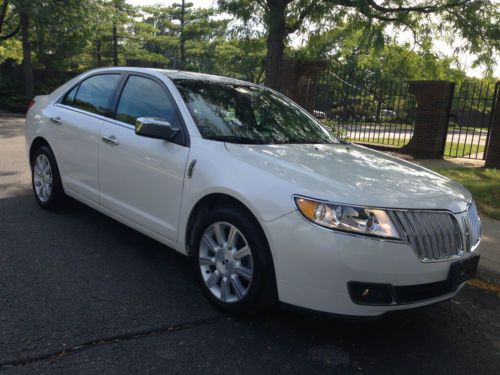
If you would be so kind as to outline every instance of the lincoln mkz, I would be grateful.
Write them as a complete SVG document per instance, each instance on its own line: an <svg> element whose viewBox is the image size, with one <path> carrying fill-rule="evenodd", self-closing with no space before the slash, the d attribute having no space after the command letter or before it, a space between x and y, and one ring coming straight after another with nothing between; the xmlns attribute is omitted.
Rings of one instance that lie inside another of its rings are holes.
<svg viewBox="0 0 500 375"><path fill-rule="evenodd" d="M475 273L479 258L480 220L470 193L461 185L422 167L334 137L311 115L283 95L262 86L228 78L184 72L138 68L105 68L87 72L71 80L49 95L35 97L27 114L26 139L35 198L41 207L51 210L58 209L69 196L192 258L197 277L206 296L219 309L230 314L250 313L270 307L277 302L314 311L354 316L377 316L393 310L410 309L452 298Z"/></svg>

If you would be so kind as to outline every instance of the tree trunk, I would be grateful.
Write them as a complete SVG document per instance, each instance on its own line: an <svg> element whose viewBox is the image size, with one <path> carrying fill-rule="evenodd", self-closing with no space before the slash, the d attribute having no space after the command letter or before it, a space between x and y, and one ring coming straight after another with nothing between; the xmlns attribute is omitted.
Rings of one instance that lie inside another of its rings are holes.
<svg viewBox="0 0 500 375"><path fill-rule="evenodd" d="M33 74L31 56L31 46L29 40L29 16L28 11L24 10L20 12L21 30L22 37L23 59L23 64L25 83L25 90L26 96L30 98L33 97L34 91Z"/></svg>
<svg viewBox="0 0 500 375"><path fill-rule="evenodd" d="M118 58L118 50L117 52L118 47L118 43L117 30L116 23L113 23L112 32L112 48L113 64L114 66L118 66L119 65Z"/></svg>
<svg viewBox="0 0 500 375"><path fill-rule="evenodd" d="M184 32L185 18L185 10L186 6L185 4L185 0L182 0L181 8L180 27L180 67L182 71L185 67L185 62L186 58L185 53L185 36Z"/></svg>
<svg viewBox="0 0 500 375"><path fill-rule="evenodd" d="M267 50L265 66L265 85L273 89L279 90L280 86L281 71L281 67L285 45L285 39L287 35L286 24L286 2L281 0L279 1L268 1L269 10L264 19L268 29L267 43Z"/></svg>
<svg viewBox="0 0 500 375"><path fill-rule="evenodd" d="M97 65L98 67L102 66L102 43L100 39L97 39L96 42L96 57Z"/></svg>

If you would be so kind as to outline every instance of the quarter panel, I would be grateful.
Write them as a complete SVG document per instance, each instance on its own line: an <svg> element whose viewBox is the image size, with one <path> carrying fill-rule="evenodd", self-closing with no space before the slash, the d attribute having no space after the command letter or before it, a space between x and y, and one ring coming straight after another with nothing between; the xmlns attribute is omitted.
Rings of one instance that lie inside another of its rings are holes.
<svg viewBox="0 0 500 375"><path fill-rule="evenodd" d="M40 137L44 138L50 145L53 141L53 133L47 116L51 110L50 106L47 106L49 102L48 96L37 96L35 99L35 104L27 111L25 122L26 122L25 133L25 137L28 156L29 156L30 147L35 138Z"/></svg>

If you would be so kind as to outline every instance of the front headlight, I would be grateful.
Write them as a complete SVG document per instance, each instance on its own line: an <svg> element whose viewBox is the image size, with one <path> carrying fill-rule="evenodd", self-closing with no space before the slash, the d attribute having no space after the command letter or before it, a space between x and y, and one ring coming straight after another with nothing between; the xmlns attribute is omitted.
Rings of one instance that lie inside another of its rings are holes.
<svg viewBox="0 0 500 375"><path fill-rule="evenodd" d="M385 210L359 207L329 203L301 197L294 197L295 202L299 210L305 218L314 223L323 227L349 232L388 238L397 239L401 238L396 227Z"/></svg>

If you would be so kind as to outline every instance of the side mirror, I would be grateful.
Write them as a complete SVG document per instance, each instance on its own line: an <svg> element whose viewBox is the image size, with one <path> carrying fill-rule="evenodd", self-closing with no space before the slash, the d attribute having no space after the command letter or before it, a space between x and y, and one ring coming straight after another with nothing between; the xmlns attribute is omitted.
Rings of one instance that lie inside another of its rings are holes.
<svg viewBox="0 0 500 375"><path fill-rule="evenodd" d="M166 140L170 140L174 138L177 133L179 132L179 128L175 128L166 120L161 118L145 117L140 117L136 119L135 130L135 134L146 137Z"/></svg>

